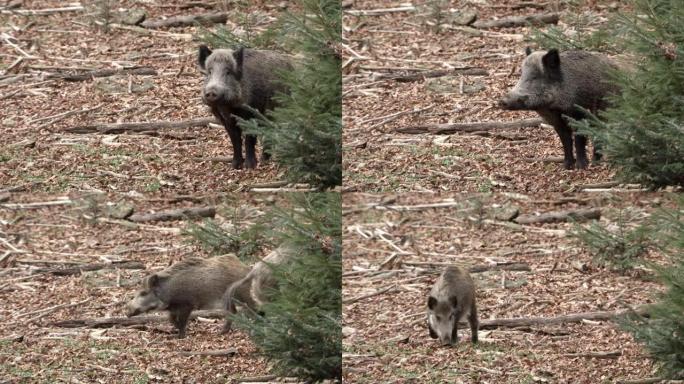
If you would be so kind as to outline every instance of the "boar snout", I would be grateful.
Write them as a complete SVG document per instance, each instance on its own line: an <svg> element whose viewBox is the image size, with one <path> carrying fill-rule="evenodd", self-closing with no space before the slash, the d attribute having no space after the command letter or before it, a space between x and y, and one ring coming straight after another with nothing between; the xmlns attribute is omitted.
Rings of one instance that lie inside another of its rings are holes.
<svg viewBox="0 0 684 384"><path fill-rule="evenodd" d="M203 95L206 102L212 103L217 101L218 100L220 96L220 92L215 88L208 88L204 90L204 95Z"/></svg>
<svg viewBox="0 0 684 384"><path fill-rule="evenodd" d="M499 100L498 104L502 109L511 110L518 110L525 109L528 100L528 96L522 95L508 94Z"/></svg>
<svg viewBox="0 0 684 384"><path fill-rule="evenodd" d="M454 340L452 339L451 335L448 335L448 336L440 338L440 342L442 346L451 346L455 344Z"/></svg>

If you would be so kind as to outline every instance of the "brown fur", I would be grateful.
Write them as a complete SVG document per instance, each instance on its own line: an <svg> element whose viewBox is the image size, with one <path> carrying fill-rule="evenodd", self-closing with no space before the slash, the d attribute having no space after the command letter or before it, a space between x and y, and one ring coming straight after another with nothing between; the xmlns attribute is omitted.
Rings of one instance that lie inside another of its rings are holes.
<svg viewBox="0 0 684 384"><path fill-rule="evenodd" d="M577 105L594 113L607 107L607 96L619 91L609 80L609 71L617 67L613 60L605 55L583 51L567 51L559 53L556 49L545 52L528 52L522 66L522 75L515 87L499 102L503 108L513 110L534 110L555 129L562 143L564 152L564 168L569 169L575 168L575 158L573 154L573 133L565 117L580 119L585 117ZM580 170L588 166L586 154L586 136L575 135L574 142L577 158L577 166ZM595 147L594 160L599 160L600 156Z"/></svg>
<svg viewBox="0 0 684 384"><path fill-rule="evenodd" d="M295 250L289 246L283 245L271 252L262 260L256 263L251 270L245 277L231 285L227 290L225 296L225 307L228 312L224 326L224 332L230 331L232 324L230 316L236 312L235 301L242 301L237 292L248 290L252 305L247 305L253 309L257 309L261 306L268 300L267 294L268 289L275 287L275 282L273 278L270 265L280 265L295 254Z"/></svg>
<svg viewBox="0 0 684 384"><path fill-rule="evenodd" d="M204 309L218 309L223 307L222 297L228 286L241 279L249 272L249 268L233 255L225 255L206 259L190 258L176 263L164 270L149 276L143 282L144 287L129 304L129 315L140 313L135 306L142 301L141 297L148 297L144 300L156 300L160 304L155 304L151 309L165 309L169 311L171 321L179 331L179 338L185 337L185 331L189 315L193 310ZM248 288L236 290L236 296L248 303L252 303Z"/></svg>
<svg viewBox="0 0 684 384"><path fill-rule="evenodd" d="M276 93L287 93L287 88L282 85L279 76L279 71L287 71L292 69L292 60L289 56L272 51L241 48L235 51L224 49L210 50L205 46L201 46L199 57L200 68L206 73L205 84L203 90L203 100L211 109L212 113L222 122L231 140L233 147L233 167L237 169L241 168L244 162L247 168L255 168L257 163L255 152L256 137L250 134L245 137L245 150L246 162L242 156L242 133L235 116L245 119L250 119L254 117L252 112L243 107L246 105L257 110L262 114L274 108L275 104L273 97ZM268 158L265 149L262 157Z"/></svg>
<svg viewBox="0 0 684 384"><path fill-rule="evenodd" d="M459 321L467 317L471 330L471 343L477 343L479 326L475 296L475 287L472 279L467 271L457 266L449 266L440 276L432 288L428 300L428 325L430 336L434 338L439 338L443 345L450 345L457 342L457 326Z"/></svg>

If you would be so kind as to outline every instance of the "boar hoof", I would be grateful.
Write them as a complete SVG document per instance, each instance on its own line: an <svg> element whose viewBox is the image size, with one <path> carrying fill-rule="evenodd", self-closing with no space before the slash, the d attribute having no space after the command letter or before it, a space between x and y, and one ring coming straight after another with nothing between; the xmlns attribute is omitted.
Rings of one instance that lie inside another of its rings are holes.
<svg viewBox="0 0 684 384"><path fill-rule="evenodd" d="M245 165L246 169L255 169L257 166L257 161L254 159L248 159L245 161Z"/></svg>
<svg viewBox="0 0 684 384"><path fill-rule="evenodd" d="M240 169L242 168L243 160L241 159L233 159L232 161L232 165L233 169Z"/></svg>
<svg viewBox="0 0 684 384"><path fill-rule="evenodd" d="M577 169L581 170L586 169L587 169L588 165L588 162L585 160L579 160L577 163Z"/></svg>

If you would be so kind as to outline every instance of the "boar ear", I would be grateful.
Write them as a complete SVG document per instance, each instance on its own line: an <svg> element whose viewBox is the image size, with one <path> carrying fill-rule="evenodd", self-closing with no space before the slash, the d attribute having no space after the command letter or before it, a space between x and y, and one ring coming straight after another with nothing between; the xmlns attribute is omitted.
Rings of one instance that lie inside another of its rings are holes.
<svg viewBox="0 0 684 384"><path fill-rule="evenodd" d="M243 65L244 55L244 47L241 47L234 51L233 56L235 60L236 65L235 72L235 76L237 80L240 80L242 76Z"/></svg>
<svg viewBox="0 0 684 384"><path fill-rule="evenodd" d="M528 45L525 50L526 57L527 56L529 56L532 52L531 48Z"/></svg>
<svg viewBox="0 0 684 384"><path fill-rule="evenodd" d="M545 68L547 68L551 70L557 70L560 66L560 60L559 53L557 49L550 49L542 58L542 62Z"/></svg>
<svg viewBox="0 0 684 384"><path fill-rule="evenodd" d="M151 289L157 286L165 279L169 277L169 275L164 273L163 270L162 272L156 273L151 275L146 278L144 282L144 286L149 289Z"/></svg>
<svg viewBox="0 0 684 384"><path fill-rule="evenodd" d="M211 55L212 51L205 45L200 45L199 49L198 62L199 66L202 70L206 70L206 59Z"/></svg>
<svg viewBox="0 0 684 384"><path fill-rule="evenodd" d="M431 296L429 296L428 301L428 308L432 310L437 304L437 299Z"/></svg>

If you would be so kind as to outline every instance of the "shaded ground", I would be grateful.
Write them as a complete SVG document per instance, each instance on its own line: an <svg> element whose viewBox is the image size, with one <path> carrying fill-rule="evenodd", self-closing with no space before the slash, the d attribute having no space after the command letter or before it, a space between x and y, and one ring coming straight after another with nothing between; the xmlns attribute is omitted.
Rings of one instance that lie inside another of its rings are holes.
<svg viewBox="0 0 684 384"><path fill-rule="evenodd" d="M124 316L124 304L140 286L140 279L177 261L192 256L204 257L209 255L180 231L188 226L188 221L155 222L138 225L125 220L118 221L107 216L108 204L125 202L134 206L137 213L146 213L163 209L218 204L217 222L243 227L279 199L273 196L237 194L223 198L192 203L128 198L123 200L114 195L72 194L63 197L70 204L30 209L9 204L63 201L54 196L15 196L12 202L0 205L0 267L0 316L3 325L0 329L0 382L139 383L155 382L218 383L234 382L237 377L263 376L270 370L245 333L237 331L221 336L222 321L213 318L189 322L187 339L177 340L170 322L126 328L120 327L101 329L74 328L70 329L55 327L53 322L71 319ZM66 276L38 273L37 268L60 268L86 263L97 263L136 259L144 264L145 270L107 269ZM233 357L181 356L180 351L223 350L236 347L238 353Z"/></svg>
<svg viewBox="0 0 684 384"><path fill-rule="evenodd" d="M345 382L356 383L613 383L620 379L637 379L653 376L651 363L643 349L610 321L588 321L555 325L480 330L480 343L474 348L470 343L470 332L467 327L460 329L460 342L453 348L441 347L428 334L425 311L429 290L446 263L468 266L510 262L527 263L531 271L491 271L472 274L477 287L477 300L480 319L547 317L583 312L619 310L649 302L660 287L649 281L647 272L636 270L625 274L598 266L584 248L567 235L572 223L515 226L499 217L507 208L517 208L521 214L594 207L602 210L601 224L615 223L620 214L630 213L643 216L668 200L668 196L656 194L588 193L565 196L550 194L542 198L516 194L433 195L429 194L372 195L356 193L344 196L344 249L343 292L346 303L343 309ZM576 357L569 353L616 352L613 358ZM660 261L660 254L648 253L647 260ZM424 204L442 204L435 209Z"/></svg>
<svg viewBox="0 0 684 384"><path fill-rule="evenodd" d="M348 44L344 60L354 59L344 67L344 187L350 191L517 191L527 193L569 190L573 185L610 180L614 173L603 164L581 171L564 171L560 163L537 160L562 157L562 147L553 128L545 127L489 131L489 137L468 134L438 135L397 133L395 129L423 124L514 121L538 116L533 112L510 112L499 109L495 102L517 81L527 42L522 39L531 31L530 27L506 28L481 30L482 35L476 36L447 20L441 33L434 32L435 4L443 4L442 20L453 19L453 11L475 11L479 20L561 11L559 26L564 28L577 12L598 23L611 9L605 1L587 1L566 10L567 2L544 2L540 8L513 8L520 1L415 1L414 10L362 16L349 14L354 11L399 7L401 2L357 0L344 16L345 34ZM378 78L387 73L419 73L423 70L462 68L486 68L488 76L467 76L455 75L404 83Z"/></svg>
<svg viewBox="0 0 684 384"><path fill-rule="evenodd" d="M0 187L57 193L70 190L157 194L242 190L248 185L279 180L281 176L273 163L262 164L255 171L233 170L229 161L204 161L199 159L232 157L232 146L223 128L198 127L185 129L163 129L155 136L128 133L113 135L64 133L64 129L90 123L175 121L212 116L199 97L203 77L196 68L199 26L159 29L148 34L112 27L108 33L94 23L102 18L98 1L84 1L85 10L41 15L22 15L5 11L0 16L0 32L12 37L14 47L0 39L0 124L2 131L0 154ZM280 8L268 2L257 1L247 4L219 1L200 2L209 6L180 8L184 1L109 1L113 22L118 9L144 8L150 19L166 16L188 15L226 10L230 12L228 25L236 31L248 24L253 31L263 28L273 21ZM152 67L158 75L119 75L69 83L50 76L65 73L81 73L88 70L129 68L135 66ZM25 0L20 9L41 9L67 7L67 2L54 0L34 1ZM10 68L22 56L22 61Z"/></svg>

